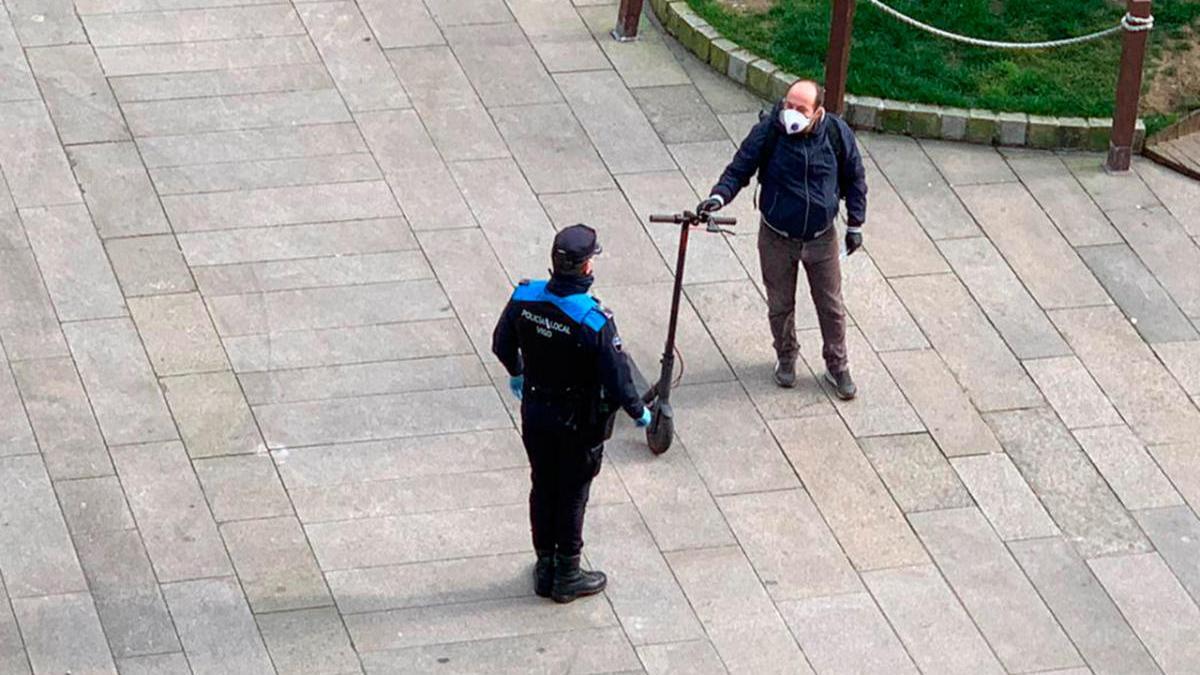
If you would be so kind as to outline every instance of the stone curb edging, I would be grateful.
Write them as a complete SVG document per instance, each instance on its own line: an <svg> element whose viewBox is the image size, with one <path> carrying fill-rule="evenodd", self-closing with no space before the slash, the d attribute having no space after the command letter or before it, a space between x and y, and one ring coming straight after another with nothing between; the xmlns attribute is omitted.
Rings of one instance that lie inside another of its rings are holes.
<svg viewBox="0 0 1200 675"><path fill-rule="evenodd" d="M1106 118L1053 117L974 109L968 110L846 94L845 119L855 128L910 135L916 137L1048 149L1074 149L1107 152L1112 119ZM782 98L790 85L798 76L783 70L769 60L761 58L724 37L682 0L649 0L653 12L665 29L690 51L717 71L748 88L757 95L769 100ZM1145 137L1145 123L1139 118L1135 132L1134 151L1141 152Z"/></svg>

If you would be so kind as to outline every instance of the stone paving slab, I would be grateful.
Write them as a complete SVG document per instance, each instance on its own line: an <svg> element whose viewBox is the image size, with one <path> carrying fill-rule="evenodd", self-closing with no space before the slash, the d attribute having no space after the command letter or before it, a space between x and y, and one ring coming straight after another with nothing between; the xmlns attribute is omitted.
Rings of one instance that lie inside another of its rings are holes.
<svg viewBox="0 0 1200 675"><path fill-rule="evenodd" d="M68 154L96 227L103 238L170 233L171 229L134 143L119 142L75 146L68 149Z"/></svg>
<svg viewBox="0 0 1200 675"><path fill-rule="evenodd" d="M776 387L758 255L753 185L723 213L739 218L738 236L692 236L680 316L676 441L659 457L621 414L591 492L584 563L609 573L607 593L562 607L532 595L527 466L504 368L489 354L496 315L520 277L543 275L553 232L577 221L597 226L605 245L594 290L615 313L629 355L652 377L664 337L679 228L649 224L647 215L692 208L724 168L765 104L644 19L638 42L614 42L615 0L323 0L292 5L265 0L9 0L0 14L0 585L0 672L148 673L909 672L1185 672L1196 669L1193 634L1200 632L1195 511L1200 505L1196 258L1198 185L1136 158L1133 174L1105 174L1100 155L979 147L861 133L870 197L865 251L843 262L851 366L861 389L857 401L835 402L822 374L816 316L801 278L797 320L805 358L796 389Z"/></svg>
<svg viewBox="0 0 1200 675"><path fill-rule="evenodd" d="M1125 506L1130 510L1173 506L1181 503L1180 497L1139 440L1127 426L1122 426L1075 430L1074 436Z"/></svg>
<svg viewBox="0 0 1200 675"><path fill-rule="evenodd" d="M1163 670L1167 672L1185 672L1200 665L1200 645L1190 638L1200 627L1200 611L1188 598L1183 588L1158 555L1152 552L1138 555L1103 558L1089 561L1090 566Z"/></svg>
<svg viewBox="0 0 1200 675"><path fill-rule="evenodd" d="M1200 411L1190 404L1186 396L1123 317L1113 307L1052 312L1051 316L1081 360L1118 410L1143 440L1152 443L1186 442L1200 433Z"/></svg>
<svg viewBox="0 0 1200 675"><path fill-rule="evenodd" d="M531 668L551 672L566 670L587 674L612 673L632 668L637 673L638 657L619 628L589 628L578 630L567 630L531 636L520 636L366 653L362 659L369 673L389 673L422 672L434 669L445 672L466 675L477 669L479 663L486 663L497 673L517 675Z"/></svg>
<svg viewBox="0 0 1200 675"><path fill-rule="evenodd" d="M1058 538L1048 538L1009 543L1009 548L1088 663L1097 672L1159 672L1148 653L1099 582L1069 544Z"/></svg>
<svg viewBox="0 0 1200 675"><path fill-rule="evenodd" d="M938 247L1015 354L1020 359L1070 355L1069 348L997 250L985 237L938 241Z"/></svg>
<svg viewBox="0 0 1200 675"><path fill-rule="evenodd" d="M1018 178L1003 155L995 149L983 146L924 139L919 144L945 179L952 186L974 184L1008 182L1017 182Z"/></svg>
<svg viewBox="0 0 1200 675"><path fill-rule="evenodd" d="M690 420L686 430L681 427L679 435L709 490L713 495L786 489L798 486L795 475L767 426L756 414L752 402L734 382L682 387L675 392L672 401L681 418ZM723 417L728 411L734 414L729 420Z"/></svg>
<svg viewBox="0 0 1200 675"><path fill-rule="evenodd" d="M872 571L862 576L917 665L927 672L961 672L1000 673L1005 672L978 629L933 564Z"/></svg>
<svg viewBox="0 0 1200 675"><path fill-rule="evenodd" d="M1012 155L1007 158L1008 163L1072 247L1120 243L1121 237L1076 179L1066 170L1062 162L1050 153L1036 153L1024 150L1020 155Z"/></svg>
<svg viewBox="0 0 1200 675"><path fill-rule="evenodd" d="M988 455L954 458L951 464L1001 539L1006 541L1055 536L1059 531L1029 486L1008 457L1002 453Z"/></svg>
<svg viewBox="0 0 1200 675"><path fill-rule="evenodd" d="M626 636L635 646L691 640L704 637L704 630L690 605L637 511L631 504L605 505L592 511L591 538L605 543L589 546L587 557L592 565L614 569L619 560L637 561L612 577L612 584L607 592L615 613L625 627Z"/></svg>
<svg viewBox="0 0 1200 675"><path fill-rule="evenodd" d="M416 0L401 0L397 2L385 2L381 0L365 0L358 3L360 9L382 48L411 47L444 44L444 39L423 2Z"/></svg>
<svg viewBox="0 0 1200 675"><path fill-rule="evenodd" d="M979 511L972 508L917 514L911 517L913 525L949 582L1007 669L1019 671L1064 668L1082 664L1075 649L1015 562L1008 554Z"/></svg>
<svg viewBox="0 0 1200 675"><path fill-rule="evenodd" d="M157 581L138 532L129 529L116 532L94 532L75 541L98 614L114 656L118 658L176 651L180 648L174 625L160 592Z"/></svg>
<svg viewBox="0 0 1200 675"><path fill-rule="evenodd" d="M157 11L122 14L101 14L85 15L82 20L88 32L88 41L96 47L125 46L129 45L222 40L301 34L304 28L292 8L277 4L176 11Z"/></svg>
<svg viewBox="0 0 1200 675"><path fill-rule="evenodd" d="M56 507L56 499L49 479L37 456L0 458L0 480L5 486L1 499L6 527L0 528L0 563L5 571L5 583L8 595L13 598L34 597L86 591L87 587L61 513Z"/></svg>
<svg viewBox="0 0 1200 675"><path fill-rule="evenodd" d="M0 450L0 454L5 456L37 454L39 450L15 380L6 363L4 370L0 370Z"/></svg>
<svg viewBox="0 0 1200 675"><path fill-rule="evenodd" d="M1066 429L1046 408L990 414L987 418L1006 451L1057 523L1085 556L1092 556L1122 552L1141 552L1148 549L1148 543L1128 512L1122 506L1110 488Z"/></svg>
<svg viewBox="0 0 1200 675"><path fill-rule="evenodd" d="M559 74L554 79L610 171L615 174L639 172L672 170L676 167L649 122L638 107L634 98L619 82L615 73L599 71L595 72Z"/></svg>
<svg viewBox="0 0 1200 675"><path fill-rule="evenodd" d="M961 284L953 276L943 275L908 277L891 281L893 286L944 361L960 382L976 406L983 411L1037 405L1041 399L1035 387L1009 349Z"/></svg>
<svg viewBox="0 0 1200 675"><path fill-rule="evenodd" d="M225 575L233 571L195 474L191 469L181 443L174 442L122 447L113 452L122 485L128 486L127 498L160 582Z"/></svg>
<svg viewBox="0 0 1200 675"><path fill-rule="evenodd" d="M1133 249L1175 301L1182 311L1190 317L1200 316L1200 279L1194 272L1200 265L1200 249L1190 238L1179 222L1163 209L1159 208L1137 210L1121 209L1108 212L1109 216Z"/></svg>
<svg viewBox="0 0 1200 675"><path fill-rule="evenodd" d="M945 456L957 456L1000 452L999 445L952 375L933 350L882 353L881 358L903 392L915 409Z"/></svg>
<svg viewBox="0 0 1200 675"><path fill-rule="evenodd" d="M227 456L196 460L193 465L210 505L215 520L220 523L236 520L285 516L293 513L293 505L285 491L270 457L264 454Z"/></svg>
<svg viewBox="0 0 1200 675"><path fill-rule="evenodd" d="M1151 455L1170 478L1183 498L1195 509L1200 502L1200 473L1197 469L1195 461L1197 451L1194 442L1154 446L1149 447Z"/></svg>
<svg viewBox="0 0 1200 675"><path fill-rule="evenodd" d="M29 0L11 0L6 3L21 43L27 47L88 42L74 10L73 3L66 0L51 0L47 2L33 2Z"/></svg>
<svg viewBox="0 0 1200 675"><path fill-rule="evenodd" d="M869 238L864 237L864 246L886 278L920 274L932 274L949 271L949 267L902 200L900 195L891 187L871 159L864 159L871 200L871 219L887 225L874 228Z"/></svg>
<svg viewBox="0 0 1200 675"><path fill-rule="evenodd" d="M360 673L359 660L353 649L342 622L336 611L329 609L316 609L277 613L258 617L258 625L276 669L284 673L312 671L335 673Z"/></svg>
<svg viewBox="0 0 1200 675"><path fill-rule="evenodd" d="M1200 190L1194 181L1149 161L1139 161L1134 164L1135 170L1159 200L1183 226L1186 231L1193 236L1200 236L1200 213L1197 206L1197 199L1200 195Z"/></svg>
<svg viewBox="0 0 1200 675"><path fill-rule="evenodd" d="M901 136L890 136L863 134L862 138L874 161L909 208L930 238L935 240L967 237L979 234L979 228L932 161L922 152L921 145L914 139Z"/></svg>
<svg viewBox="0 0 1200 675"><path fill-rule="evenodd" d="M863 587L851 565L808 494L802 490L787 490L760 494L735 495L719 498L719 504L747 555L772 597L776 601L818 598L862 591Z"/></svg>
<svg viewBox="0 0 1200 675"><path fill-rule="evenodd" d="M14 202L18 208L77 203L81 201L78 189L74 182L65 154L57 138L57 133L41 100L0 103L0 162L5 169L5 179Z"/></svg>
<svg viewBox="0 0 1200 675"><path fill-rule="evenodd" d="M910 315L879 271L873 260L868 255L856 255L843 261L842 269L845 276L843 290L847 310L873 349L879 352L909 349L923 349L928 347L928 342Z"/></svg>
<svg viewBox="0 0 1200 675"><path fill-rule="evenodd" d="M13 600L13 607L25 639L25 648L34 672L71 672L116 673L115 667L91 598L86 592Z"/></svg>
<svg viewBox="0 0 1200 675"><path fill-rule="evenodd" d="M27 55L63 144L70 144L127 140L129 135L120 110L93 51L87 44L35 48L28 50Z"/></svg>
<svg viewBox="0 0 1200 675"><path fill-rule="evenodd" d="M1108 399L1097 385L1085 367L1073 356L1023 361L1024 366L1050 404L1066 426L1071 429L1087 428L1121 424L1122 420Z"/></svg>
<svg viewBox="0 0 1200 675"><path fill-rule="evenodd" d="M1154 350L1187 393L1194 395L1200 394L1200 341L1192 341L1177 343L1166 343L1153 346Z"/></svg>
<svg viewBox="0 0 1200 675"><path fill-rule="evenodd" d="M93 412L74 365L69 357L12 363L13 372L48 473L54 480L111 475L113 470ZM19 453L32 447L10 436L5 446L7 454L15 450Z"/></svg>
<svg viewBox="0 0 1200 675"><path fill-rule="evenodd" d="M1173 572L1194 600L1200 597L1200 569L1195 564L1197 557L1197 548L1200 543L1200 522L1192 511L1182 506L1150 509L1136 512L1135 516Z"/></svg>
<svg viewBox="0 0 1200 675"><path fill-rule="evenodd" d="M727 672L719 657L709 642L705 640L681 642L643 647L638 649L638 655L647 673L654 675L662 675L675 672L688 672L700 675L720 675Z"/></svg>
<svg viewBox="0 0 1200 675"><path fill-rule="evenodd" d="M865 593L855 593L782 604L781 610L805 653L819 672L837 672L847 667L894 673L914 673L918 672L869 594Z"/></svg>
<svg viewBox="0 0 1200 675"><path fill-rule="evenodd" d="M113 272L104 255L100 240L90 221L87 210L81 204L55 207L22 209L20 214L51 298L60 321L77 321L127 316L127 311Z"/></svg>
<svg viewBox="0 0 1200 675"><path fill-rule="evenodd" d="M286 36L262 39L239 39L186 43L162 44L96 48L96 54L107 76L158 74L289 65L319 62L318 52L306 36Z"/></svg>
<svg viewBox="0 0 1200 675"><path fill-rule="evenodd" d="M120 103L193 97L226 96L287 91L312 91L334 88L334 81L324 67L318 63L297 64L173 73L134 75L108 78L113 94Z"/></svg>
<svg viewBox="0 0 1200 675"><path fill-rule="evenodd" d="M700 618L710 639L730 673L812 673L811 668L778 612L764 591L743 553L736 546L669 553L667 558L676 576Z"/></svg>
<svg viewBox="0 0 1200 675"><path fill-rule="evenodd" d="M95 532L109 532L134 529L135 525L127 505L122 487L115 476L59 481L55 486L68 527L73 536Z"/></svg>
<svg viewBox="0 0 1200 675"><path fill-rule="evenodd" d="M274 670L255 623L235 580L229 577L175 583L164 585L164 593L177 627L189 663L195 673L215 673L230 669L243 673L269 673Z"/></svg>
<svg viewBox="0 0 1200 675"><path fill-rule="evenodd" d="M928 559L913 534L904 524L904 518L841 420L829 416L804 420L802 424L796 421L773 422L772 427L800 476L857 569L866 570L924 563Z"/></svg>
<svg viewBox="0 0 1200 675"><path fill-rule="evenodd" d="M1104 292L1034 200L1019 184L997 184L995 185L959 187L957 191L969 208L980 220L980 224L1041 306L1046 309L1110 303Z"/></svg>
<svg viewBox="0 0 1200 675"><path fill-rule="evenodd" d="M370 31L354 3L348 2L306 4L296 9L299 14L348 106L353 111L399 108L409 107L409 100L380 48L373 42Z"/></svg>
<svg viewBox="0 0 1200 675"><path fill-rule="evenodd" d="M809 349L801 349L801 356L815 376L854 435L860 437L923 432L926 428L878 356L874 354L857 328L847 328L847 352L854 355L854 375L856 382L862 385L862 394L854 400L860 404L848 403L837 399L825 375L827 368L818 354L818 346L823 343L818 329L803 331L798 335L802 346L812 345Z"/></svg>
<svg viewBox="0 0 1200 675"><path fill-rule="evenodd" d="M966 489L937 446L927 434L906 435L865 438L859 444L903 512L908 513L970 506L973 502Z"/></svg>

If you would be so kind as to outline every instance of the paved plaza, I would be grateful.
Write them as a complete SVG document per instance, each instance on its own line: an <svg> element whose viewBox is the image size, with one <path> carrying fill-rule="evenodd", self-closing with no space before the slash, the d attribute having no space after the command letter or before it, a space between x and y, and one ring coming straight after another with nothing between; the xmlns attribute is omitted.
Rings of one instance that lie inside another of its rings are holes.
<svg viewBox="0 0 1200 675"><path fill-rule="evenodd" d="M606 36L617 15L611 0L410 0L303 2L235 0L3 0L0 42L0 674L471 673L1200 673L1200 185L1141 160L1129 176L1105 175L1100 156L1008 150L862 133L870 190L865 249L844 264L850 356L861 397L843 404L820 385L820 340L810 302L801 298L802 380L795 390L776 389L749 190L727 210L740 219L740 237L694 236L678 343L684 360L675 447L657 458L623 415L594 488L585 532L587 561L610 574L607 593L560 606L532 595L527 468L506 375L490 353L490 331L516 280L544 274L555 229L584 220L602 233L596 293L615 312L629 353L652 375L665 334L677 232L645 216L693 207L720 173L763 103L709 70L648 24L642 41L619 45Z"/></svg>

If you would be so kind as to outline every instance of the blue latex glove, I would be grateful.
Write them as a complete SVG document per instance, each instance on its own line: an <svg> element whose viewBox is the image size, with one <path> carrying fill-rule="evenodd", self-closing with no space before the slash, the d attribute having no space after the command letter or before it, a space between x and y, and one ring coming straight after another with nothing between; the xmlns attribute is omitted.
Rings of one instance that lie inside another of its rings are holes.
<svg viewBox="0 0 1200 675"><path fill-rule="evenodd" d="M510 377L509 386L511 391L517 400L522 400L523 394L524 375L519 375Z"/></svg>
<svg viewBox="0 0 1200 675"><path fill-rule="evenodd" d="M636 427L640 428L644 428L649 426L652 420L652 414L649 407L644 407L643 413L640 418L636 419L635 422Z"/></svg>

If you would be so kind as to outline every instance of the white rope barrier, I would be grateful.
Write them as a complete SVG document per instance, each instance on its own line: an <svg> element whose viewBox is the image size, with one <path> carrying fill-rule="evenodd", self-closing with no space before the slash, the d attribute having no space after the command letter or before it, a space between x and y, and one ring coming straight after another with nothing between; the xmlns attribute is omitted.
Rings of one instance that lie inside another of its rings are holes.
<svg viewBox="0 0 1200 675"><path fill-rule="evenodd" d="M981 39L954 33L929 25L911 17L885 4L880 0L868 0L879 9L902 22L940 37L969 45L992 48L1021 50L1030 49L1045 49L1075 45L1102 38L1122 31L1139 32L1152 30L1154 21L1152 16L1143 18L1126 13L1117 26L1081 36L1055 40L1035 42L1009 42Z"/></svg>

